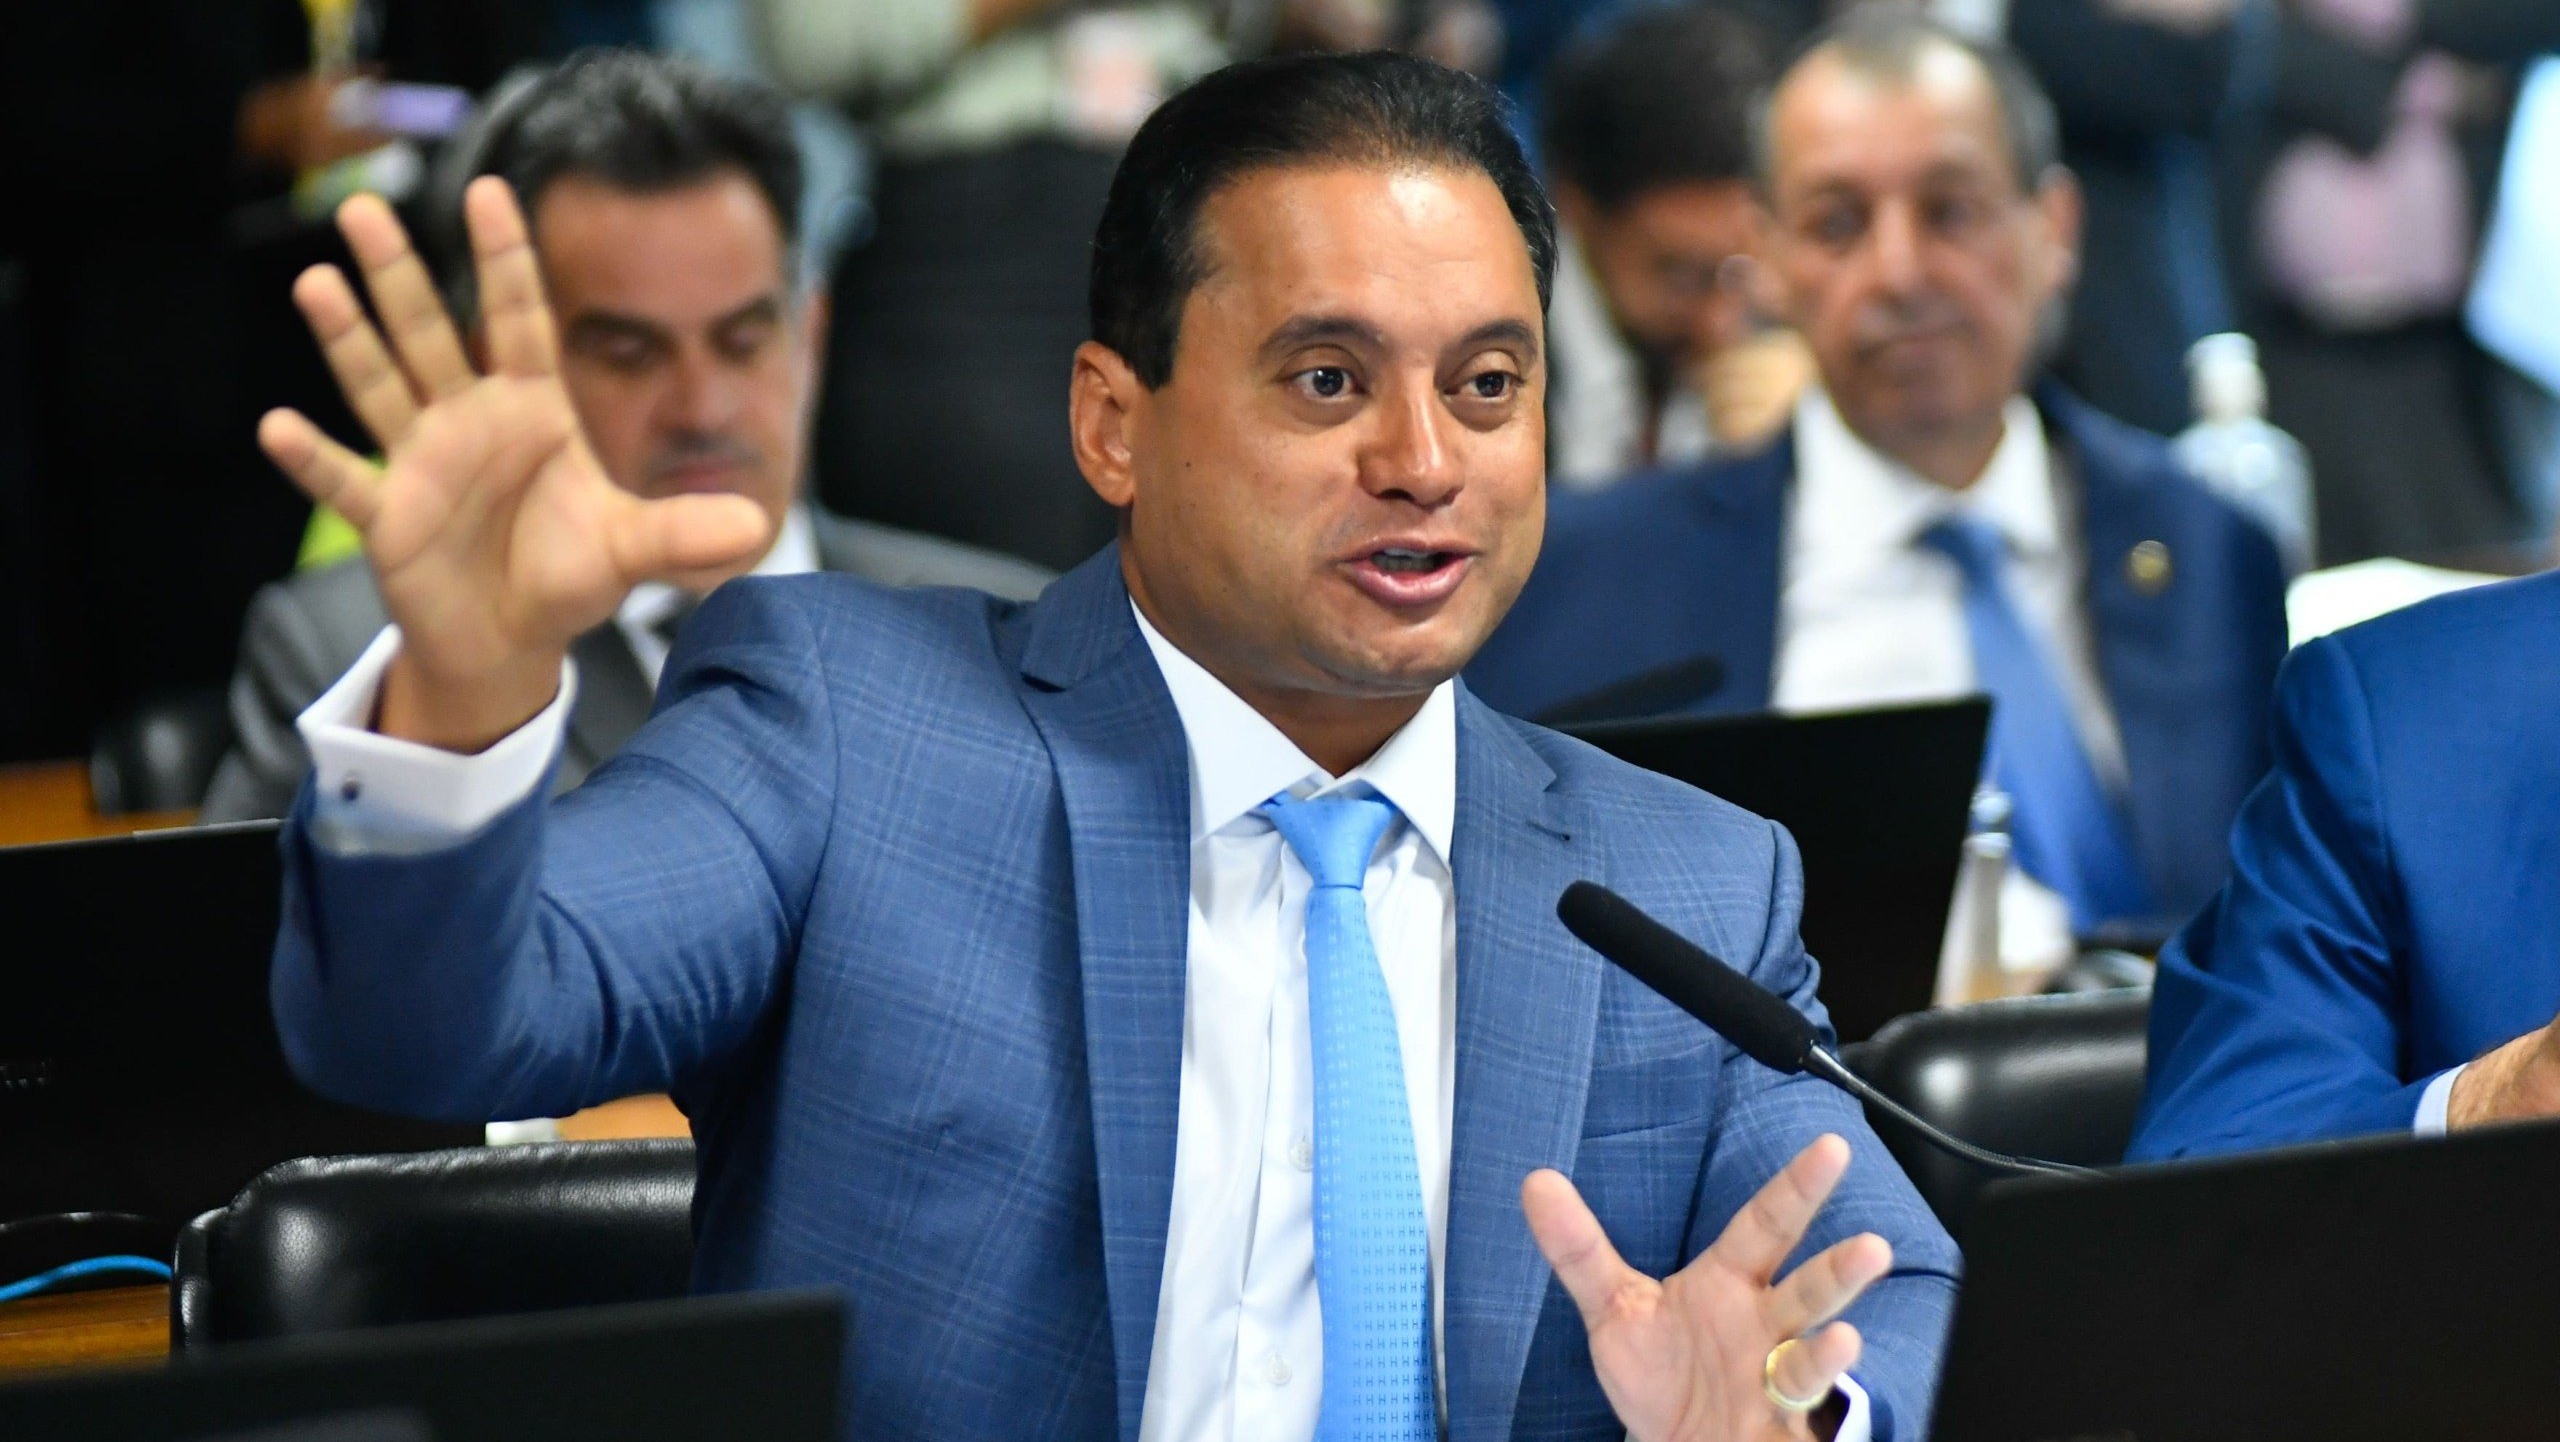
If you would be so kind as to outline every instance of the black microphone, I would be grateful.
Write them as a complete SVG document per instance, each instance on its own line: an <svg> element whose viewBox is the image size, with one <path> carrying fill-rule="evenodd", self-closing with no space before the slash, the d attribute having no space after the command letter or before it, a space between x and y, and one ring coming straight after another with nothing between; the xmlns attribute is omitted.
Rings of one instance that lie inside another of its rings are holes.
<svg viewBox="0 0 2560 1442"><path fill-rule="evenodd" d="M1765 1066L1789 1075L1809 1072L1901 1122L1933 1146L1988 1170L2019 1175L2086 1175L2088 1169L1988 1151L1945 1133L1860 1078L1822 1045L1813 1022L1782 999L1608 889L1586 880L1567 887L1557 903L1557 916L1574 936Z"/></svg>

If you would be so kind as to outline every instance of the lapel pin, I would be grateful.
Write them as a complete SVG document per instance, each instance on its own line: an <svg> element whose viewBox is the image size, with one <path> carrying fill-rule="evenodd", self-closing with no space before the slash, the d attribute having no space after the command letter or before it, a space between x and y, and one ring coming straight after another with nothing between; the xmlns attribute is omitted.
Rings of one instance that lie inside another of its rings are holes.
<svg viewBox="0 0 2560 1442"><path fill-rule="evenodd" d="M2173 579L2173 563L2171 553L2165 543L2157 540L2144 540L2130 549L2125 564L2128 580L2139 593L2147 597L2159 595L2167 589Z"/></svg>

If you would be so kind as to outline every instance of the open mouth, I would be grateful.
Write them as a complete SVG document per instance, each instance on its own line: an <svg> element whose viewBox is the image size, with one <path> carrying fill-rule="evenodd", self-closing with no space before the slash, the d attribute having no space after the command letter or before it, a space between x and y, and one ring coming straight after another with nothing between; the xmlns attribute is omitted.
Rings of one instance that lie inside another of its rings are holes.
<svg viewBox="0 0 2560 1442"><path fill-rule="evenodd" d="M1385 545L1355 558L1349 568L1354 584L1376 601L1398 608L1433 604L1448 597L1463 580L1472 557L1460 551Z"/></svg>
<svg viewBox="0 0 2560 1442"><path fill-rule="evenodd" d="M1371 554L1368 561L1382 571L1402 575L1429 574L1459 559L1457 553L1449 551L1424 551L1395 548L1383 548Z"/></svg>

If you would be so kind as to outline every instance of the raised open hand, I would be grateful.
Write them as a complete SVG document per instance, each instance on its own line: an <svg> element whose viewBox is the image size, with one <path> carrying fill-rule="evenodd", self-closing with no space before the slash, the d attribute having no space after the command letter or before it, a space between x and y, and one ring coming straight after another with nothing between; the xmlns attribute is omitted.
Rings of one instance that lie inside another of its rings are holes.
<svg viewBox="0 0 2560 1442"><path fill-rule="evenodd" d="M528 720L555 695L560 661L574 637L609 617L640 580L697 581L722 574L769 543L768 517L745 497L693 495L645 501L616 486L586 443L559 374L558 343L523 215L505 182L483 176L464 195L480 301L485 372L474 368L426 270L389 207L373 195L351 198L337 214L382 322L369 320L345 276L331 265L304 272L293 292L342 390L385 456L378 466L333 441L297 412L279 409L262 418L258 437L267 454L308 494L339 511L359 531L390 615L403 631L402 651L385 680L379 723L384 732L457 750L479 750Z"/></svg>
<svg viewBox="0 0 2560 1442"><path fill-rule="evenodd" d="M1570 1182L1554 1170L1536 1171L1523 1184L1523 1205L1535 1238L1582 1314L1599 1380L1618 1418L1636 1442L1761 1442L1812 1437L1804 1413L1782 1408L1768 1396L1771 1386L1790 1398L1825 1399L1857 1360L1862 1342L1853 1326L1833 1319L1892 1266L1891 1246L1871 1233L1849 1238L1808 1260L1779 1282L1776 1275L1847 1168L1851 1151L1843 1139L1826 1134L1801 1153L1758 1193L1707 1251L1660 1283L1626 1265Z"/></svg>

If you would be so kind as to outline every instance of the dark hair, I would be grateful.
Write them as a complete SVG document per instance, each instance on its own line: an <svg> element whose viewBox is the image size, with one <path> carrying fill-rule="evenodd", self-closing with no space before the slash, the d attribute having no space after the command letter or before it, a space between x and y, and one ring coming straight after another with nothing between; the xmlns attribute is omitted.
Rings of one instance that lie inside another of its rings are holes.
<svg viewBox="0 0 2560 1442"><path fill-rule="evenodd" d="M1833 56L1861 75L1892 81L1911 80L1930 49L1947 46L1969 57L1981 68L1993 91L2018 186L2026 194L2038 193L2061 163L2059 125L2053 103L2021 56L2005 43L1981 40L1917 13L1889 6L1857 9L1811 36L1752 110L1753 176L1765 195L1773 189L1775 160L1771 117L1776 94L1798 70L1817 56Z"/></svg>
<svg viewBox="0 0 2560 1442"><path fill-rule="evenodd" d="M1403 54L1373 52L1354 55L1281 57L1236 64L1212 73L1171 97L1138 129L1117 169L1094 240L1089 292L1093 337L1123 357L1144 385L1160 388L1171 375L1182 308L1207 271L1197 232L1200 213L1211 196L1250 172L1272 167L1342 163L1369 166L1441 166L1481 171L1499 190L1527 245L1542 306L1547 299L1555 255L1553 210L1520 149L1496 92L1472 76Z"/></svg>
<svg viewBox="0 0 2560 1442"><path fill-rule="evenodd" d="M1686 3L1644 5L1617 22L1583 35L1559 58L1547 81L1542 147L1551 174L1574 185L1605 210L1619 208L1651 190L1680 183L1742 181L1751 173L1750 107L1773 78L1773 46L1761 27L1727 11L1690 0Z"/></svg>
<svg viewBox="0 0 2560 1442"><path fill-rule="evenodd" d="M574 54L554 68L510 78L440 160L428 197L428 231L437 248L444 287L459 313L468 316L475 302L471 258L461 211L462 190L476 176L493 173L509 182L530 220L544 190L564 176L588 177L642 195L682 188L730 170L744 173L770 204L788 255L798 247L803 168L786 101L766 86L721 74L688 60L625 49L589 49Z"/></svg>

